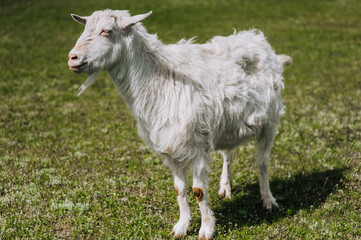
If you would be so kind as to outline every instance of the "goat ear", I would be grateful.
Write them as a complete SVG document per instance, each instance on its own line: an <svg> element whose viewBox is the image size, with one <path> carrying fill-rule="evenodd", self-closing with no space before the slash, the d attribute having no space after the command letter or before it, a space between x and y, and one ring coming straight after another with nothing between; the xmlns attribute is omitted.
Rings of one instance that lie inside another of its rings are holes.
<svg viewBox="0 0 361 240"><path fill-rule="evenodd" d="M152 11L149 12L145 14L142 14L129 17L123 17L119 22L119 26L121 29L125 29L143 20L152 14Z"/></svg>
<svg viewBox="0 0 361 240"><path fill-rule="evenodd" d="M71 14L71 17L77 22L84 25L86 24L88 17L82 17L78 15L74 14Z"/></svg>

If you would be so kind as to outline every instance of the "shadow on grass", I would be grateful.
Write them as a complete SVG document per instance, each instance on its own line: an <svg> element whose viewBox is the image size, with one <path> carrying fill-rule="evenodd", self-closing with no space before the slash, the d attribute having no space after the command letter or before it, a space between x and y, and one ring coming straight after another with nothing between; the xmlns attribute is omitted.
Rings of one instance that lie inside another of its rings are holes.
<svg viewBox="0 0 361 240"><path fill-rule="evenodd" d="M272 193L280 206L280 210L274 213L270 213L263 208L260 198L259 188L258 184L250 184L245 186L235 185L232 191L232 200L223 200L219 207L214 209L214 213L217 220L217 225L225 229L231 229L237 226L251 226L260 224L264 222L275 222L285 217L294 215L297 211L302 209L307 210L311 208L311 206L316 207L320 205L326 200L327 196L335 190L337 184L342 187L342 180L346 168L340 168L331 170L314 172L307 174L300 173L289 178L285 179L273 179L270 183Z"/></svg>

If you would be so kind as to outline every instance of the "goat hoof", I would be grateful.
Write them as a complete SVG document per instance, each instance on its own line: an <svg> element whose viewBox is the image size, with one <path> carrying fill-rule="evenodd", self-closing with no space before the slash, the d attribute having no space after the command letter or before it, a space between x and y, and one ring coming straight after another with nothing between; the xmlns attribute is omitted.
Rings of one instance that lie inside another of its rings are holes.
<svg viewBox="0 0 361 240"><path fill-rule="evenodd" d="M264 204L265 208L270 212L275 212L279 211L280 208L276 201L274 200L275 201L271 201L266 204Z"/></svg>
<svg viewBox="0 0 361 240"><path fill-rule="evenodd" d="M184 237L186 237L187 234L179 233L176 234L173 230L170 234L171 237L172 235L173 239L180 239Z"/></svg>
<svg viewBox="0 0 361 240"><path fill-rule="evenodd" d="M225 192L224 190L222 193L221 189L218 194L219 194L219 198L221 199L224 198L226 193Z"/></svg>
<svg viewBox="0 0 361 240"><path fill-rule="evenodd" d="M192 220L188 220L184 221L179 220L177 224L174 226L173 230L170 235L172 235L174 239L178 239L186 236L187 235L187 231L192 222Z"/></svg>
<svg viewBox="0 0 361 240"><path fill-rule="evenodd" d="M198 239L201 240L208 240L213 239L214 230L215 224L215 219L212 213L212 216L208 218L204 219L202 219L202 224L199 233Z"/></svg>
<svg viewBox="0 0 361 240"><path fill-rule="evenodd" d="M199 235L198 240L210 240L215 238L212 237L208 237L200 236Z"/></svg>
<svg viewBox="0 0 361 240"><path fill-rule="evenodd" d="M208 237L200 236L199 235L198 240L210 240L215 238L212 237Z"/></svg>
<svg viewBox="0 0 361 240"><path fill-rule="evenodd" d="M231 199L231 194L229 193L227 194L225 190L223 193L219 193L219 199L224 199L222 198Z"/></svg>
<svg viewBox="0 0 361 240"><path fill-rule="evenodd" d="M221 199L224 198L231 199L231 189L229 185L224 185L226 186L221 186L221 187L218 193L219 194L219 198Z"/></svg>
<svg viewBox="0 0 361 240"><path fill-rule="evenodd" d="M279 205L275 202L273 203L272 204L271 210L270 208L269 211L271 212L276 212L280 210L280 209Z"/></svg>
<svg viewBox="0 0 361 240"><path fill-rule="evenodd" d="M173 230L169 235L173 237L173 239L180 239L187 236L185 235L187 234L175 234L175 233Z"/></svg>

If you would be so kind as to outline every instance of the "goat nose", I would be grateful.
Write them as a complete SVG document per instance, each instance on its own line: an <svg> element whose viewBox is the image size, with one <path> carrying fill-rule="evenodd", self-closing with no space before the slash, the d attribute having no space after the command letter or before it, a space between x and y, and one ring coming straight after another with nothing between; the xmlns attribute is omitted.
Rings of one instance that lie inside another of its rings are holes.
<svg viewBox="0 0 361 240"><path fill-rule="evenodd" d="M78 60L78 56L75 54L73 54L69 56L69 60L74 60L72 61L77 60Z"/></svg>

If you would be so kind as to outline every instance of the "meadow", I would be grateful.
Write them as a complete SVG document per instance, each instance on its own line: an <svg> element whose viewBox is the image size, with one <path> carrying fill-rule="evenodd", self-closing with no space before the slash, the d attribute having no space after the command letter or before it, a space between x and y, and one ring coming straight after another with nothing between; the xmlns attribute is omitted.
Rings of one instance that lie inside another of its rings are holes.
<svg viewBox="0 0 361 240"><path fill-rule="evenodd" d="M270 181L271 189L281 208L278 212L270 213L263 210L258 187L258 174L252 165L254 154L254 140L237 150L233 166L232 200L218 199L218 189L222 163L220 154L214 153L209 185L210 203L217 220L215 239L361 239L361 23L360 18L361 0L268 0L161 0L157 1L133 0L74 1L70 0L1 0L0 5L0 239L171 239L170 233L179 216L178 206L173 187L172 175L159 157L150 152L138 136L135 121L105 72L101 74L94 85L80 98L76 97L78 89L87 77L70 72L67 66L67 56L84 27L71 20L70 13L88 15L99 9L129 9L133 15L153 11L153 15L143 22L149 32L157 34L164 43L176 43L179 39L197 36L196 41L202 44L215 35L228 35L237 30L257 28L263 31L276 52L291 55L294 63L284 71L285 87L282 93L287 108L276 137L270 163ZM190 187L188 192L193 219L187 239L196 239L200 225L200 213Z"/></svg>

